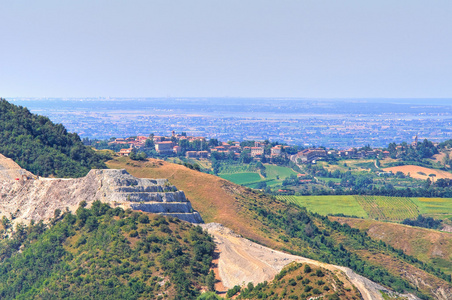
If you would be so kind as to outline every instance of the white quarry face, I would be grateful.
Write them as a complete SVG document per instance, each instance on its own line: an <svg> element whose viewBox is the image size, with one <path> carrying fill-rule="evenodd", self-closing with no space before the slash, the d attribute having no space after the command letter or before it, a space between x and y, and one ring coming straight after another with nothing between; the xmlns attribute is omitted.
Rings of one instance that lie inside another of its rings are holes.
<svg viewBox="0 0 452 300"><path fill-rule="evenodd" d="M46 221L54 216L54 212L57 208L63 211L67 208L74 212L81 201L85 201L89 204L96 200L108 203L113 207L120 207L171 216L193 223L203 223L201 216L191 207L191 203L187 200L183 191L178 191L176 187L170 184L167 179L142 179L134 177L124 170L107 169L103 170L92 170L83 178L68 179L40 178L21 168L10 159L0 156L0 217L4 215L9 218L13 215L15 223L27 223L32 220L39 221Z"/></svg>

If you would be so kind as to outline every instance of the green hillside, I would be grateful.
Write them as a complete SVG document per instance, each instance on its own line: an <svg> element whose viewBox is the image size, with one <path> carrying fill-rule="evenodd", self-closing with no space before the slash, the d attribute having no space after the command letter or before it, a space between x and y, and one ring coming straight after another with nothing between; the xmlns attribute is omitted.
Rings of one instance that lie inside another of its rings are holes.
<svg viewBox="0 0 452 300"><path fill-rule="evenodd" d="M66 212L50 229L41 223L26 227L17 227L11 238L0 240L0 299L164 299L195 299L200 293L200 289L206 286L205 282L213 282L213 278L208 277L214 245L209 236L200 228L176 219L130 211L124 211L120 208L113 208L96 201L90 210L80 206L75 215Z"/></svg>
<svg viewBox="0 0 452 300"><path fill-rule="evenodd" d="M44 176L48 176L53 175L59 177L78 177L86 175L91 168L105 168L104 158L93 150L83 145L79 136L75 133L68 133L62 124L55 124L46 117L30 113L26 108L14 105L0 98L0 153L14 160L22 167L37 175Z"/></svg>
<svg viewBox="0 0 452 300"><path fill-rule="evenodd" d="M343 282L335 275L331 272L322 268L316 267L312 267L308 264L304 264L293 262L288 265L277 275L273 281L269 283L265 282L255 286L248 284L247 288L242 289L240 294L236 299L332 299L347 299L351 300L358 299L362 299L361 295L357 289L349 286L345 286Z"/></svg>

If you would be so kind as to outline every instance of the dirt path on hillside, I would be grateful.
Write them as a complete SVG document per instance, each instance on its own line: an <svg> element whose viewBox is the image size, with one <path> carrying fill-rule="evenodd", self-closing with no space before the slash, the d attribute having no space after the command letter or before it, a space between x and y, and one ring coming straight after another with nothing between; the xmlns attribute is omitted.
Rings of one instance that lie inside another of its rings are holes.
<svg viewBox="0 0 452 300"><path fill-rule="evenodd" d="M210 223L202 225L204 229L214 236L217 247L220 253L217 263L218 268L217 272L221 280L224 287L231 288L236 285L242 286L252 281L255 284L266 281L271 281L281 271L283 267L293 261L315 265L329 270L336 274L347 285L355 285L365 300L370 300L383 299L380 290L387 291L384 287L369 280L355 273L349 268L332 265L323 263L302 257L288 254L268 248L252 242L236 234L231 230L217 223ZM404 295L410 299L418 299L413 296Z"/></svg>

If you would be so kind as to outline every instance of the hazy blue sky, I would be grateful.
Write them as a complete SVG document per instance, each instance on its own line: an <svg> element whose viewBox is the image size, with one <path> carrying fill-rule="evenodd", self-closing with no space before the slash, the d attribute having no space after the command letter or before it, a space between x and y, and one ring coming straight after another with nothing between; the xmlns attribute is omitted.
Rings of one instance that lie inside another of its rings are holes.
<svg viewBox="0 0 452 300"><path fill-rule="evenodd" d="M57 97L125 96L140 97L178 96L309 97L452 97L452 1L380 0L295 1L233 0L134 1L58 0L0 0L0 96Z"/></svg>

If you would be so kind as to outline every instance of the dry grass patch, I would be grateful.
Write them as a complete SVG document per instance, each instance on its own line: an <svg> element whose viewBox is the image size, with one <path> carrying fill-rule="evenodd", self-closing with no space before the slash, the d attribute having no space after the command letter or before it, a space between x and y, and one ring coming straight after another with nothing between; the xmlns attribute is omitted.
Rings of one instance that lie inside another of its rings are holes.
<svg viewBox="0 0 452 300"><path fill-rule="evenodd" d="M401 166L385 168L383 170L387 172L397 173L399 171L405 174L406 175L410 174L410 177L418 179L426 180L428 178L432 178L428 176L431 174L435 174L435 180L438 179L452 179L452 173L447 172L445 171L428 168L419 166L411 165L404 165L406 166Z"/></svg>

